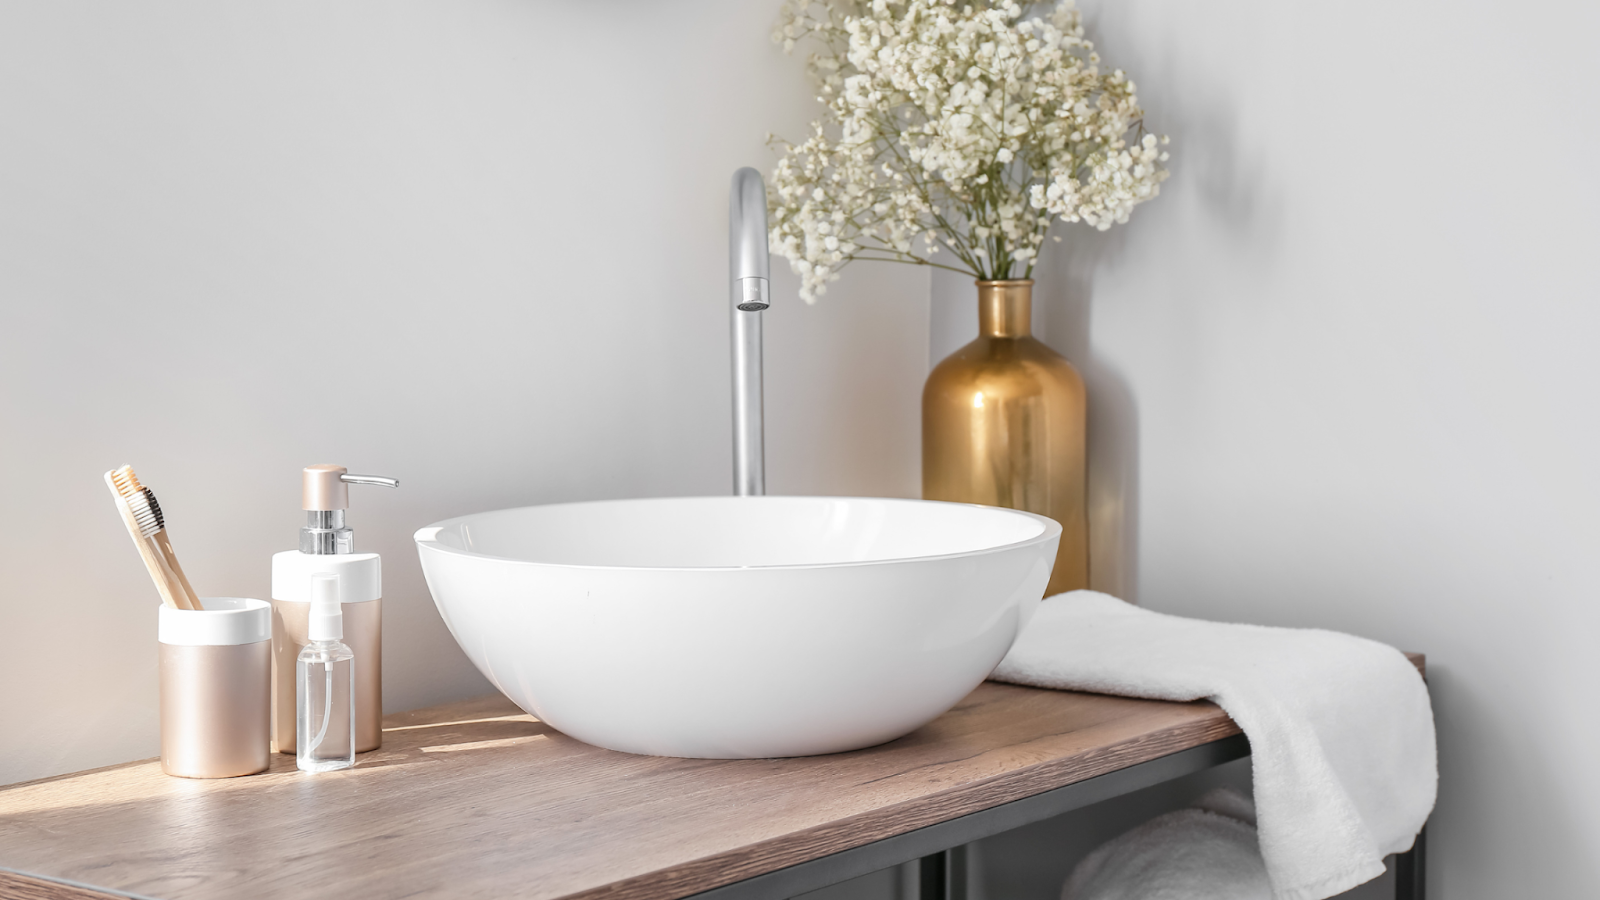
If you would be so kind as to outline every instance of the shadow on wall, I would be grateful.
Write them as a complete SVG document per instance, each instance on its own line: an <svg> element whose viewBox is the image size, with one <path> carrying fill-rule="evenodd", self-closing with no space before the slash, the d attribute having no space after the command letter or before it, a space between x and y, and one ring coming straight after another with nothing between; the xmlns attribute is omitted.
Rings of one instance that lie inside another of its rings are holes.
<svg viewBox="0 0 1600 900"><path fill-rule="evenodd" d="M1093 280L1103 261L1120 254L1125 239L1120 231L1102 233L1080 226L1054 230L1066 232L1061 243L1051 245L1035 269L1034 334L1073 363L1084 379L1088 393L1088 475L1087 498L1090 539L1090 588L1137 603L1138 466L1139 436L1137 401L1127 378L1104 354L1097 352L1092 339Z"/></svg>
<svg viewBox="0 0 1600 900"><path fill-rule="evenodd" d="M1271 259L1277 215L1268 200L1263 166L1243 164L1237 121L1222 92L1180 77L1183 66L1171 49L1129 63L1143 75L1145 103L1161 97L1164 108L1147 112L1153 132L1170 134L1176 151L1162 197L1135 210L1129 223L1101 233L1084 224L1056 224L1034 273L1034 334L1069 359L1084 377L1089 394L1088 485L1091 587L1137 603L1139 590L1140 427L1138 398L1129 375L1130 364L1152 353L1200 354L1205 348L1194 341L1201 311L1170 289L1152 292L1147 285L1184 285L1191 273L1199 277L1208 259L1190 256L1194 235L1202 232L1211 244L1220 238L1246 259ZM1115 327L1095 335L1097 301L1101 320L1115 319ZM1165 270L1161 277L1148 277L1151 265Z"/></svg>

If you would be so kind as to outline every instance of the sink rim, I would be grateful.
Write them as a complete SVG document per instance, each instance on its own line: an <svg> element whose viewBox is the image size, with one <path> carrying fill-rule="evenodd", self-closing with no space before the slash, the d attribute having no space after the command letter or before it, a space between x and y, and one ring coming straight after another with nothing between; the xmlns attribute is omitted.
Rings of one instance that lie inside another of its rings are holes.
<svg viewBox="0 0 1600 900"><path fill-rule="evenodd" d="M691 496L618 498L531 505L482 511L435 522L416 531L413 538L419 549L426 548L457 556L525 566L560 569L629 572L756 572L852 568L893 565L984 555L1022 548L1058 539L1063 527L1051 518L1027 511L979 504L906 498L793 495L732 496L722 495L689 495ZM652 502L670 502L683 500L709 500L758 503L777 500L835 501L852 502L864 501L971 508L1035 520L1043 526L1039 534L1019 541L948 553L867 560L769 565L702 566L636 566L549 562L494 555L467 550L445 544L436 539L440 531L464 520L486 515L528 509Z"/></svg>

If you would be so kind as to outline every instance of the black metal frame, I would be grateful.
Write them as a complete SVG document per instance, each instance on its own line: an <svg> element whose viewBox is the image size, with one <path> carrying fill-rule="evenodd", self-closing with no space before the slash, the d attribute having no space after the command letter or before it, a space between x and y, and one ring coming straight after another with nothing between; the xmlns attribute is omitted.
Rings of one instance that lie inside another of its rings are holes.
<svg viewBox="0 0 1600 900"><path fill-rule="evenodd" d="M1394 867L1396 883L1395 900L1425 900L1425 892L1426 826L1418 832L1411 850L1396 855Z"/></svg>
<svg viewBox="0 0 1600 900"><path fill-rule="evenodd" d="M965 854L959 851L965 844L1249 756L1249 743L1243 735L1236 735L1110 773L847 850L693 895L686 900L782 900L904 863L917 862L919 900L965 900ZM1420 833L1412 850L1396 856L1396 900L1425 900L1423 875L1424 835Z"/></svg>

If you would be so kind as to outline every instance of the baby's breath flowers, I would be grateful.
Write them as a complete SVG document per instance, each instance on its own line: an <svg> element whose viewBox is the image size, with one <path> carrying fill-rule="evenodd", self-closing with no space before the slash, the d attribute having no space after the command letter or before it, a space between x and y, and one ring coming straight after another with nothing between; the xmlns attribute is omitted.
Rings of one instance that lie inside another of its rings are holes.
<svg viewBox="0 0 1600 900"><path fill-rule="evenodd" d="M786 0L773 39L788 51L807 38L822 44L807 63L826 111L800 145L769 139L783 150L769 187L770 243L802 278L801 296L811 303L851 260L875 260L939 266L986 279L1029 278L1052 220L1083 221L1101 230L1126 221L1134 206L1157 195L1165 177L1165 138L1145 133L1133 82L1120 70L1104 72L1071 1L1023 6L1009 0Z"/></svg>

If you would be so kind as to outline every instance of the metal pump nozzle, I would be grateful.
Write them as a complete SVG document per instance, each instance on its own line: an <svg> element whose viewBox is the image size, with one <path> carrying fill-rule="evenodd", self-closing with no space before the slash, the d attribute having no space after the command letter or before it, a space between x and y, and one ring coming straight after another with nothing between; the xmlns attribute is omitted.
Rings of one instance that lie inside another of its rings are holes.
<svg viewBox="0 0 1600 900"><path fill-rule="evenodd" d="M303 470L303 508L306 512L306 523L300 531L299 550L303 553L325 555L353 553L353 531L345 525L345 511L348 507L348 484L367 484L398 488L399 481L383 476L349 474L345 467L324 464L307 467Z"/></svg>

